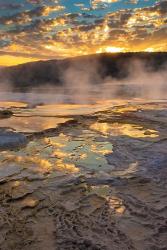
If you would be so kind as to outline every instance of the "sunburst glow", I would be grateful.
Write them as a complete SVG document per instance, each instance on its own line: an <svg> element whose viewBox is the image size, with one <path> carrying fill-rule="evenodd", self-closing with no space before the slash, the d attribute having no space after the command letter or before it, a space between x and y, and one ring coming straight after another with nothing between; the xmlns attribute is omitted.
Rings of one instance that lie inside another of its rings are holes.
<svg viewBox="0 0 167 250"><path fill-rule="evenodd" d="M123 52L130 52L147 51L145 52L167 51L166 15L167 1L146 0L148 1L129 0L125 1L121 0L101 0L81 1L75 0L71 1L57 0L44 0L40 1L36 0L19 0L15 1L11 0L6 1L2 0L0 4L0 66L6 66L15 65L31 61L64 58L104 52L114 53Z"/></svg>
<svg viewBox="0 0 167 250"><path fill-rule="evenodd" d="M124 52L124 48L116 47L114 47L110 46L112 47L108 47L100 48L101 49L97 50L97 53L107 52L108 53L117 53Z"/></svg>

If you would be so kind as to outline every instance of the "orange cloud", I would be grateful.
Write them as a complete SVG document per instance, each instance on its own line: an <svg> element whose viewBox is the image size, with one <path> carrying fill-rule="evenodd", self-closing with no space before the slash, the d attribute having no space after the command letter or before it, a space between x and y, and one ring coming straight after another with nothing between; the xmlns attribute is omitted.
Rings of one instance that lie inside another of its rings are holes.
<svg viewBox="0 0 167 250"><path fill-rule="evenodd" d="M84 12L77 12L73 13L67 12L63 12L64 7L60 5L60 1L52 0L52 5L46 6L37 4L44 1L34 0L28 0L34 6L34 9L24 11L14 15L0 17L0 20L4 28L0 35L0 65L14 65L31 61L59 58L71 57L81 55L105 52L154 51L167 51L166 12L167 5L166 1L157 2L155 5L145 8L121 9L117 11L113 12L106 10L104 14L99 17L95 13L94 9L82 4L75 4L75 7L82 8L86 8ZM118 2L120 0L92 0L93 6L100 6L105 7L114 2ZM137 4L137 0L129 0L129 2Z"/></svg>

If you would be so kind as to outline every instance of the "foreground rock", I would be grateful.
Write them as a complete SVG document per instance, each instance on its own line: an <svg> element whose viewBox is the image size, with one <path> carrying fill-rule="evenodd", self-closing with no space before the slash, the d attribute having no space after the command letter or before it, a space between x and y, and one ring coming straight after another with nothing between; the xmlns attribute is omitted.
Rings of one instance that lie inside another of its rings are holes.
<svg viewBox="0 0 167 250"><path fill-rule="evenodd" d="M18 150L7 150L0 152L0 249L11 250L102 250L167 250L167 155L167 103L156 103L119 105L106 111L97 112L89 116L77 116L73 121L62 124L55 128L33 133L29 137L29 142L27 146ZM6 132L10 140L12 135L18 138L20 134ZM0 137L0 144L4 143L4 139ZM14 145L11 149L17 149Z"/></svg>
<svg viewBox="0 0 167 250"><path fill-rule="evenodd" d="M10 149L11 150L17 148L24 147L28 142L27 138L23 134L11 132L0 132L0 150L6 150Z"/></svg>
<svg viewBox="0 0 167 250"><path fill-rule="evenodd" d="M13 114L14 113L10 110L0 110L0 119L10 118Z"/></svg>

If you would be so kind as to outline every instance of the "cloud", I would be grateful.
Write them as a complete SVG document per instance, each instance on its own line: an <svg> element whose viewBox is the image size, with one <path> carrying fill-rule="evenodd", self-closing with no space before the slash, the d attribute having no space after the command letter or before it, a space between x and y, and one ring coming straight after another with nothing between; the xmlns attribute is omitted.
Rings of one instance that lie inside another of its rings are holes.
<svg viewBox="0 0 167 250"><path fill-rule="evenodd" d="M96 0L92 1L93 9L88 3L81 1L69 9L68 4L62 5L62 1L52 0L24 0L19 9L13 4L10 6L6 2L1 5L5 11L0 16L0 39L1 37L0 47L2 51L12 53L18 52L23 54L28 52L33 55L41 54L45 57L63 57L94 53L98 51L107 51L106 48L113 47L123 48L123 51L136 51L145 50L151 47L154 51L163 50L167 50L167 45L164 44L167 37L166 29L167 19L167 1L159 1L153 5L145 7L140 7L140 2L128 0L127 6L134 4L135 8L118 8L114 11L110 6L118 6L122 6L120 1L104 1ZM5 9L10 8L14 8L8 15Z"/></svg>
<svg viewBox="0 0 167 250"><path fill-rule="evenodd" d="M9 3L2 3L4 2L0 3L0 10L5 10L18 9L23 7L24 5L23 4Z"/></svg>

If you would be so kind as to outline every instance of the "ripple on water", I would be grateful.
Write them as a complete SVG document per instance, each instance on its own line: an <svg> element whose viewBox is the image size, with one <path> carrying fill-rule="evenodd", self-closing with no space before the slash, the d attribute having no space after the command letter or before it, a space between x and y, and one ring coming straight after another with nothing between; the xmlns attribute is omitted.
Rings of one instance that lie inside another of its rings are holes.
<svg viewBox="0 0 167 250"><path fill-rule="evenodd" d="M96 122L90 126L90 129L100 132L105 135L117 136L124 135L135 138L143 138L145 137L150 138L154 138L159 136L158 133L158 131L151 129L143 128L145 127L138 125L129 123L124 123L112 122L114 123L106 122Z"/></svg>

